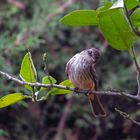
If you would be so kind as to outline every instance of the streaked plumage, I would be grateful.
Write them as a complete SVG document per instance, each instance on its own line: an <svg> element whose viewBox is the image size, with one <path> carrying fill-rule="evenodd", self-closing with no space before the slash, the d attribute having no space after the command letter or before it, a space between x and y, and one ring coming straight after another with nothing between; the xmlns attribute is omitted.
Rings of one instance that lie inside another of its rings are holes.
<svg viewBox="0 0 140 140"><path fill-rule="evenodd" d="M100 57L100 53L98 49L94 48L89 49L85 50L80 53L78 53L72 57L69 61L66 66L66 70L65 70L68 77L74 85L75 87L79 89L92 90L97 90L98 83L97 78L96 69L95 71L95 66L98 61ZM93 108L93 112L95 116L105 116L105 113L103 108L97 96L92 94L88 94L88 97Z"/></svg>

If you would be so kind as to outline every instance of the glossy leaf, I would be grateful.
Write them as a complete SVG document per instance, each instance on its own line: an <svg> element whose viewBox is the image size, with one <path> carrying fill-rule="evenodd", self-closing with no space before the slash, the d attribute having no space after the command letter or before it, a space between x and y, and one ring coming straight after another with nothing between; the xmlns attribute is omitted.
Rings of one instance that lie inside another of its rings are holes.
<svg viewBox="0 0 140 140"><path fill-rule="evenodd" d="M47 77L49 76L45 76L44 78L43 76L42 83L45 84L50 84L50 81L51 80L54 85L57 81L56 80L56 79L51 76ZM50 79L49 81L49 77Z"/></svg>
<svg viewBox="0 0 140 140"><path fill-rule="evenodd" d="M107 40L110 45L115 49L120 50L128 50L130 49L132 45L137 39L136 35L133 33L130 25L124 13L122 8L117 8L113 9L110 9L103 12L98 13L99 27L104 36Z"/></svg>
<svg viewBox="0 0 140 140"><path fill-rule="evenodd" d="M20 70L20 76L22 80L28 82L32 83L36 82L37 77L37 73L34 65L33 62L31 55L31 54L29 51L24 57L22 61L21 67ZM32 90L31 86L26 85L25 87L30 90L32 91Z"/></svg>
<svg viewBox="0 0 140 140"><path fill-rule="evenodd" d="M50 94L53 95L65 94L69 94L73 92L72 91L65 89L52 88L49 92L49 96ZM64 80L64 81L59 84L59 85L68 87L73 88L74 88L74 86L71 82L70 80Z"/></svg>
<svg viewBox="0 0 140 140"><path fill-rule="evenodd" d="M122 0L117 0L112 6L110 9L119 8L123 8L124 6L124 1Z"/></svg>
<svg viewBox="0 0 140 140"><path fill-rule="evenodd" d="M59 85L66 86L72 88L74 88L74 86L71 81L67 79L67 80L62 81Z"/></svg>
<svg viewBox="0 0 140 140"><path fill-rule="evenodd" d="M132 21L133 26L138 27L140 27L140 9L136 9L130 17L131 19L131 23Z"/></svg>
<svg viewBox="0 0 140 140"><path fill-rule="evenodd" d="M18 102L24 99L29 98L31 98L29 96L25 96L20 93L12 93L14 94L9 94L1 98L0 99L0 108L5 108L3 107L9 106Z"/></svg>
<svg viewBox="0 0 140 140"><path fill-rule="evenodd" d="M72 91L64 89L52 88L48 93L48 95L55 95L68 94L72 93Z"/></svg>
<svg viewBox="0 0 140 140"><path fill-rule="evenodd" d="M95 10L76 10L68 14L67 15L60 19L60 22L64 24L64 25L73 26L90 26L90 25L94 26L98 25L97 19L97 15Z"/></svg>
<svg viewBox="0 0 140 140"><path fill-rule="evenodd" d="M130 10L139 5L140 5L140 1L138 0L125 0L125 4L126 4L128 10Z"/></svg>
<svg viewBox="0 0 140 140"><path fill-rule="evenodd" d="M56 79L51 76L47 77L49 76L45 76L44 78L43 76L42 83L45 84L50 84L50 81L51 80L54 85L57 81L56 80ZM46 90L46 88L41 87L41 90ZM49 77L50 79L49 81Z"/></svg>
<svg viewBox="0 0 140 140"><path fill-rule="evenodd" d="M110 2L103 2L103 6L100 7L96 10L98 13L105 10L109 9L112 5L112 3Z"/></svg>

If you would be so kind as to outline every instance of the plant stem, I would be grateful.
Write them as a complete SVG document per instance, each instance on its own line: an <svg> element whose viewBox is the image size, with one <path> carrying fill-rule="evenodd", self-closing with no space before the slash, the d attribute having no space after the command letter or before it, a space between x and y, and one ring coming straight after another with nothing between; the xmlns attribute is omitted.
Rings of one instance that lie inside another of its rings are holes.
<svg viewBox="0 0 140 140"><path fill-rule="evenodd" d="M130 27L131 27L133 32L138 36L140 36L140 32L135 28L133 27L130 17L129 12L125 3L124 4L124 9L126 13L126 16L130 25Z"/></svg>
<svg viewBox="0 0 140 140"><path fill-rule="evenodd" d="M136 57L134 46L132 46L132 48L130 52L131 58L133 59L137 69L139 71L140 68L139 67Z"/></svg>
<svg viewBox="0 0 140 140"><path fill-rule="evenodd" d="M0 70L0 76L6 77L7 79L15 82L23 86L26 85L28 85L34 87L43 87L47 89L51 87L57 88L58 89L62 89L71 91L75 91L75 88L71 88L71 87L64 86L57 84L52 84L54 85L49 84L45 84L37 82L35 83L26 82L14 77L14 76L9 75L9 74L4 72ZM90 94L94 94L108 96L123 96L121 95L128 97L126 98L134 100L140 103L140 95L139 97L135 95L132 94L134 93L130 93L125 91L119 91L121 90L115 91L111 90L107 91L99 91L91 90ZM87 90L82 90L78 89L77 91L76 89L76 93L83 94L85 94L89 91Z"/></svg>
<svg viewBox="0 0 140 140"><path fill-rule="evenodd" d="M35 92L35 88L36 87L32 86L32 91L33 89L32 94L32 98L33 102L34 102L38 101L36 99Z"/></svg>
<svg viewBox="0 0 140 140"><path fill-rule="evenodd" d="M132 118L129 114L125 112L120 110L121 109L115 108L115 111L119 113L123 118L124 116L124 119L128 119L129 120L133 123L139 126L140 126L140 122L137 121Z"/></svg>
<svg viewBox="0 0 140 140"><path fill-rule="evenodd" d="M130 53L131 58L133 59L136 67L137 76L136 76L138 88L137 92L137 96L139 96L140 98L140 79L139 81L140 77L140 68L137 61L135 53L134 46L132 46L132 47L129 53Z"/></svg>
<svg viewBox="0 0 140 140"><path fill-rule="evenodd" d="M51 79L47 65L47 53L44 53L43 57L44 65L44 70L47 75L51 85L53 85L53 83Z"/></svg>
<svg viewBox="0 0 140 140"><path fill-rule="evenodd" d="M133 59L136 66L137 76L136 76L138 88L137 92L137 96L140 97L140 79L139 81L140 77L140 68L137 61L135 53L134 46L132 46L131 50L129 52L132 59ZM125 8L127 18L133 31L136 35L140 36L139 31L136 30L133 26L131 20L129 16L129 13L125 3L124 4L124 10Z"/></svg>

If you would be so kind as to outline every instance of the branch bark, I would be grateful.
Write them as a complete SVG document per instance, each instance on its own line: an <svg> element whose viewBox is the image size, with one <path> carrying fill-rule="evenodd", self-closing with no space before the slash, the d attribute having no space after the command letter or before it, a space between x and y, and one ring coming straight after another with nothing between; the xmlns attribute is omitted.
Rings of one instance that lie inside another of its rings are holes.
<svg viewBox="0 0 140 140"><path fill-rule="evenodd" d="M33 87L41 87L48 88L52 88L56 87L54 88L69 90L79 94L86 94L88 92L89 94L89 91L87 90L82 90L78 89L78 90L74 88L69 88L71 87L64 86L57 84L43 84L38 82L34 83L26 82L19 79L10 75L9 74L2 71L0 71L0 75L5 77L10 80L15 82L23 86L25 85L29 85ZM110 91L112 90L108 91L96 91L92 90L90 93L90 94L94 94L108 96L123 96L136 101L139 103L140 101L140 97L136 95L134 95L131 93L129 93L125 91Z"/></svg>
<svg viewBox="0 0 140 140"><path fill-rule="evenodd" d="M115 108L115 111L119 113L124 119L127 119L131 121L132 123L137 125L140 126L140 122L139 122L135 120L127 113L118 109L119 108Z"/></svg>

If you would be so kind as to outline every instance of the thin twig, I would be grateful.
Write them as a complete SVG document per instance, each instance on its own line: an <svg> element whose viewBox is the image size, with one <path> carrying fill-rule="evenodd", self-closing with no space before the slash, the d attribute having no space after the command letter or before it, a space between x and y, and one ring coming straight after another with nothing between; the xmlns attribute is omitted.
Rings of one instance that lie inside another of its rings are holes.
<svg viewBox="0 0 140 140"><path fill-rule="evenodd" d="M134 45L132 48L132 51L134 55L134 60L137 70L137 81L138 87L137 96L139 96L140 98L140 79L139 81L140 77L140 68L137 62L136 55L135 54Z"/></svg>
<svg viewBox="0 0 140 140"><path fill-rule="evenodd" d="M138 32L133 26L131 20L129 16L130 16L129 13L129 12L125 3L124 2L124 7L126 14L127 18L132 29L134 33L138 36L140 36L139 30Z"/></svg>
<svg viewBox="0 0 140 140"><path fill-rule="evenodd" d="M139 126L140 126L140 122L139 122L135 120L127 113L118 109L119 108L115 108L115 111L119 113L124 119L128 119L129 120L133 123Z"/></svg>
<svg viewBox="0 0 140 140"><path fill-rule="evenodd" d="M47 75L48 75L48 79L49 79L51 85L53 86L53 83L51 79L47 65L47 53L44 53L43 57L44 65L44 70Z"/></svg>
<svg viewBox="0 0 140 140"><path fill-rule="evenodd" d="M134 101L140 102L140 98L139 96L131 95L130 93L119 91L94 91L94 90L89 93L91 94L103 95L108 96L122 96L122 95L129 98L129 99L136 100ZM9 79L10 80L14 81L19 84L22 85L29 85L33 87L39 87L52 88L52 85L51 84L47 84L37 83L39 82L33 83L27 82L20 80L19 79L9 75L10 74L0 71L0 75L1 75ZM54 84L53 83L53 87L61 89L69 90L72 91L76 91L74 92L79 93L86 94L87 92L87 90L75 90L75 88L72 88L60 85ZM140 127L140 122L138 122L131 118L127 113L120 110L116 108L115 109L119 114L125 118L130 120L131 121L135 124L139 125Z"/></svg>
<svg viewBox="0 0 140 140"><path fill-rule="evenodd" d="M140 5L137 5L137 6L133 8L129 11L128 12L129 17L130 16L134 13L136 9L140 8Z"/></svg>
<svg viewBox="0 0 140 140"><path fill-rule="evenodd" d="M136 66L137 76L136 75L137 83L138 87L137 96L140 96L140 82L139 78L140 74L140 70L136 57L134 47L133 45L130 51L129 50L132 59L133 59ZM133 27L131 20L129 16L129 13L126 5L124 2L124 10L125 8L127 18L130 24L130 26L135 34L138 36L140 36L140 34L138 30Z"/></svg>
<svg viewBox="0 0 140 140"><path fill-rule="evenodd" d="M132 46L133 59L135 63L137 70L139 71L140 68L139 67L136 57L134 46Z"/></svg>
<svg viewBox="0 0 140 140"><path fill-rule="evenodd" d="M87 92L87 90L79 90L81 89L75 90L75 88L71 88L69 87L56 84L53 84L53 86L50 84L43 84L38 82L34 83L26 82L12 76L11 76L7 73L0 71L0 75L1 75L5 77L10 80L14 81L19 84L23 86L26 85L32 86L35 87L39 87L50 88L54 88L54 87L59 89L63 89L73 91L80 94L80 93L82 94L86 94ZM92 90L90 93L90 94L94 94L108 96L122 96L122 95L130 99L134 100L138 102L140 102L140 97L124 91L96 91Z"/></svg>
<svg viewBox="0 0 140 140"><path fill-rule="evenodd" d="M35 88L36 87L32 86L32 101L34 102L38 101L36 99L35 92Z"/></svg>
<svg viewBox="0 0 140 140"><path fill-rule="evenodd" d="M140 98L140 79L139 81L140 77L140 68L137 61L135 52L134 47L133 45L130 53L131 57L134 61L136 68L136 76L138 89L137 92L137 96L139 96Z"/></svg>

